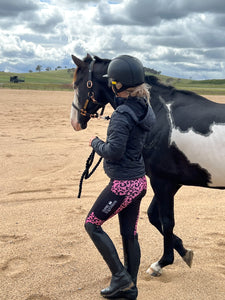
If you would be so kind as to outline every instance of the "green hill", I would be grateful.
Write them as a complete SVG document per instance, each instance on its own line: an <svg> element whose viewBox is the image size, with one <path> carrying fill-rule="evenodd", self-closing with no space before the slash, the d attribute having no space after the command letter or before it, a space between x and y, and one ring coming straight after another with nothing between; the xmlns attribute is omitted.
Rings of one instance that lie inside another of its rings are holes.
<svg viewBox="0 0 225 300"><path fill-rule="evenodd" d="M184 90L188 90L198 93L196 94L207 95L225 95L225 79L221 79L201 80L197 80L185 79L170 77L162 75L156 75L164 84L173 86L178 89Z"/></svg>
<svg viewBox="0 0 225 300"><path fill-rule="evenodd" d="M66 70L48 71L41 72L21 73L14 73L0 72L0 86L4 88L30 89L51 90L72 90L73 71L71 68ZM10 76L18 76L19 79L24 79L24 82L14 83L10 83Z"/></svg>
<svg viewBox="0 0 225 300"><path fill-rule="evenodd" d="M0 72L0 87L5 88L28 89L53 90L72 90L73 70L71 69L61 69L63 70L52 71L48 71L25 73L14 73ZM195 80L185 79L170 77L163 75L157 75L149 73L145 73L148 75L153 75L158 77L163 83L167 85L171 85L178 89L190 90L202 95L206 94L217 95L225 95L225 79L199 80ZM16 76L25 80L25 82L14 83L10 83L10 76Z"/></svg>

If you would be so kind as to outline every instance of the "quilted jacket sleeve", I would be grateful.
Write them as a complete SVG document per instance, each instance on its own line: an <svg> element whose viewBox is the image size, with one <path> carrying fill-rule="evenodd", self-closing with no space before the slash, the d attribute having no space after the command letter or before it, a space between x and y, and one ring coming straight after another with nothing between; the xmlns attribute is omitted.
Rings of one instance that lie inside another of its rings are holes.
<svg viewBox="0 0 225 300"><path fill-rule="evenodd" d="M133 121L128 120L129 116L129 115L120 113L115 111L112 116L109 125L107 133L107 138L106 142L105 142L98 138L98 137L93 140L91 145L92 147L96 152L98 154L102 157L109 160L120 160L124 153L126 149L126 146L129 135Z"/></svg>

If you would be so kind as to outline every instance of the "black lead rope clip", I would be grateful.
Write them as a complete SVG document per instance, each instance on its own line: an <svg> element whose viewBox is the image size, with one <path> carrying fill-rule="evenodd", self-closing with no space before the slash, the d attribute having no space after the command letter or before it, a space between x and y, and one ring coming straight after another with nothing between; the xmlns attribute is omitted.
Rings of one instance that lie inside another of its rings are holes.
<svg viewBox="0 0 225 300"><path fill-rule="evenodd" d="M106 120L110 120L110 116L100 116L99 118Z"/></svg>
<svg viewBox="0 0 225 300"><path fill-rule="evenodd" d="M81 177L79 185L79 190L77 198L80 198L81 196L83 180L86 179L90 178L91 176L97 168L101 162L102 158L101 156L100 158L96 164L93 168L92 171L89 172L89 170L94 160L95 152L93 149L92 151L86 162L86 166L84 171Z"/></svg>

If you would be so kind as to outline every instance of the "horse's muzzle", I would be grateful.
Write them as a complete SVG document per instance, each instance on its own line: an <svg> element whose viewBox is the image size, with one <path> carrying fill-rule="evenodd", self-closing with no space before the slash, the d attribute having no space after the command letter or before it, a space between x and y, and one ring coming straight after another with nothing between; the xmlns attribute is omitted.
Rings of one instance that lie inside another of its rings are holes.
<svg viewBox="0 0 225 300"><path fill-rule="evenodd" d="M78 122L71 120L71 124L75 131L79 131L83 130L87 128L87 124L85 123L86 124L82 124Z"/></svg>
<svg viewBox="0 0 225 300"><path fill-rule="evenodd" d="M79 131L83 129L82 128L80 124L81 123L75 122L72 120L71 119L71 124L75 131Z"/></svg>

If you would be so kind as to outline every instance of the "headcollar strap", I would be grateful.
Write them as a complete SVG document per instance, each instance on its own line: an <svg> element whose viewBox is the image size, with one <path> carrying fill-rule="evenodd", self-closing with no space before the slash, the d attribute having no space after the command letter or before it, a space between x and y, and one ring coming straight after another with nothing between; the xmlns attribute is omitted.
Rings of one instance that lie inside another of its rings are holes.
<svg viewBox="0 0 225 300"><path fill-rule="evenodd" d="M93 84L92 79L92 74L95 61L95 59L93 59L90 64L89 66L89 70L88 77L87 86L88 88L92 88Z"/></svg>
<svg viewBox="0 0 225 300"><path fill-rule="evenodd" d="M82 115L86 117L94 118L98 118L99 116L99 114L97 112L93 114L87 112L87 107L90 100L94 103L98 105L102 108L100 115L101 117L104 111L105 105L100 105L94 97L94 93L93 91L89 91L88 93L88 97L85 102L84 106L80 109L76 106L74 102L72 102L72 106ZM95 61L97 60L93 59L89 65L88 79L87 84L87 86L90 90L93 86L92 75ZM108 119L108 117L104 117L107 119Z"/></svg>

